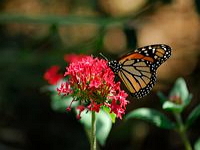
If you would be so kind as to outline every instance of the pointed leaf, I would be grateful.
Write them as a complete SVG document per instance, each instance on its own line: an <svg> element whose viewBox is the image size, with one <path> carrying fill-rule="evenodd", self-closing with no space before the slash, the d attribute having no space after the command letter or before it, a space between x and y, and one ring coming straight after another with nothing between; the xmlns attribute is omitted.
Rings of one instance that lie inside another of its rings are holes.
<svg viewBox="0 0 200 150"><path fill-rule="evenodd" d="M115 123L116 118L116 114L112 113L110 113L110 109L107 107L103 107L103 111L104 111L109 115L111 120L112 120L112 123Z"/></svg>
<svg viewBox="0 0 200 150"><path fill-rule="evenodd" d="M191 113L189 115L186 121L186 126L188 127L194 123L196 119L200 116L200 103L199 105L195 107Z"/></svg>
<svg viewBox="0 0 200 150"><path fill-rule="evenodd" d="M170 101L167 101L163 103L162 108L165 110L171 111L179 113L184 109L183 105L177 104L174 103Z"/></svg>
<svg viewBox="0 0 200 150"><path fill-rule="evenodd" d="M165 103L164 102L168 101L168 99L162 92L158 92L157 94L160 99L161 104Z"/></svg>
<svg viewBox="0 0 200 150"><path fill-rule="evenodd" d="M109 116L103 111L101 111L97 117L97 138L99 142L101 145L105 145L105 143L110 132L112 126L112 122Z"/></svg>
<svg viewBox="0 0 200 150"><path fill-rule="evenodd" d="M183 105L188 106L189 105L193 96L192 94L189 94L188 98L185 100L185 104Z"/></svg>
<svg viewBox="0 0 200 150"><path fill-rule="evenodd" d="M195 142L194 146L194 150L200 150L200 138Z"/></svg>
<svg viewBox="0 0 200 150"><path fill-rule="evenodd" d="M129 113L126 117L126 119L130 119L135 118L150 122L151 123L156 126L161 128L168 129L173 129L175 126L173 122L168 119L165 115L156 110L147 108L140 108L138 109L137 109Z"/></svg>

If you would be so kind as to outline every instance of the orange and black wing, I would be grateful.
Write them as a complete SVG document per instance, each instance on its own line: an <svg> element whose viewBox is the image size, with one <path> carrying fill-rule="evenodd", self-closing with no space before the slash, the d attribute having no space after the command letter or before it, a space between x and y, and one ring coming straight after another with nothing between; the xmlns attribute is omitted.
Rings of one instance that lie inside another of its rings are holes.
<svg viewBox="0 0 200 150"><path fill-rule="evenodd" d="M121 57L118 61L120 62L118 63L125 61L123 60L132 59L141 59L146 60L151 62L155 65L153 67L157 68L171 56L171 47L167 45L163 44L158 44L154 45L151 45L143 47L137 49L133 52Z"/></svg>
<svg viewBox="0 0 200 150"><path fill-rule="evenodd" d="M151 45L136 49L133 53L130 53L122 57L117 61L111 61L110 60L109 65L114 72L119 76L127 88L135 98L141 98L148 94L155 84L156 80L156 71L159 66L170 57L171 53L171 49L169 46L165 45L161 44L163 45Z"/></svg>
<svg viewBox="0 0 200 150"><path fill-rule="evenodd" d="M156 81L156 73L154 69L153 67L152 69L152 63L148 61L140 59L132 59L128 60L125 60L123 63L123 67L118 71L118 75L121 79L125 85L132 95L133 96L137 98L141 98L148 94L153 87Z"/></svg>

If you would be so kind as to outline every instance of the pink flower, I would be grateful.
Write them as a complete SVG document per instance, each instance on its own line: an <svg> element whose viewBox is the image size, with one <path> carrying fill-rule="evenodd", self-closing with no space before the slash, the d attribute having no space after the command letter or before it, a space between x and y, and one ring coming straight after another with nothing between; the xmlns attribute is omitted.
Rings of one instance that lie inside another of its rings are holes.
<svg viewBox="0 0 200 150"><path fill-rule="evenodd" d="M107 61L89 56L85 56L78 61L72 62L66 69L64 76L68 77L67 82L63 82L57 90L59 94L67 95L71 95L73 97L73 101L78 101L80 105L89 111L93 111L98 112L104 106L109 107L111 113L115 113L117 117L122 118L122 116L125 112L128 102L126 99L128 95L124 91L120 89L120 83L115 83L114 78L115 78L114 74L107 64ZM79 114L76 118L80 118L81 112L80 107L76 107L79 109Z"/></svg>
<svg viewBox="0 0 200 150"><path fill-rule="evenodd" d="M58 72L60 69L60 67L55 65L53 66L52 66L46 71L44 75L44 79L48 81L48 83L54 85L58 83L58 81L60 81L63 77L63 75L58 73Z"/></svg>
<svg viewBox="0 0 200 150"><path fill-rule="evenodd" d="M70 86L71 85L67 83L69 82L63 82L62 84L61 82L60 88L57 88L58 93L60 96L61 92L63 95L65 93L67 95L71 93L72 93L72 91Z"/></svg>

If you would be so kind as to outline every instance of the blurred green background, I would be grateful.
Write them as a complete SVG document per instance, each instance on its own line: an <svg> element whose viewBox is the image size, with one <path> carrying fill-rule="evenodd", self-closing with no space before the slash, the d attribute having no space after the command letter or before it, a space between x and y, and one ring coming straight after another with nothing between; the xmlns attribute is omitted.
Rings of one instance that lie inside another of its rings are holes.
<svg viewBox="0 0 200 150"><path fill-rule="evenodd" d="M129 111L139 107L151 107L161 110L159 100L155 93L159 90L163 91L167 93L172 86L175 79L181 76L185 78L190 91L194 97L191 104L183 114L183 118L200 101L200 63L199 59L200 45L200 22L199 18L200 4L199 0L107 0L1 0L0 5L0 117L0 150L20 150L51 149L55 150L64 149L76 150L81 149L89 149L89 143L83 127L76 119L74 113L62 113L53 111L51 107L51 102L50 93L44 91L43 88L47 83L43 78L44 71L52 65L60 65L64 69L67 65L63 58L65 54L74 53L79 54L83 53L100 57L99 52L113 59L138 47L153 44L161 43L170 45L173 49L171 58L158 69L158 82L153 91L146 97L141 100L134 99L129 96L130 103L127 109ZM183 149L181 141L177 134L171 131L159 129L144 122L138 120L134 120L126 122L119 120L114 124L105 146L100 148L103 150L133 150L157 150L161 149L166 150L178 150ZM192 143L199 137L200 133L199 125L200 121L199 119L188 133Z"/></svg>

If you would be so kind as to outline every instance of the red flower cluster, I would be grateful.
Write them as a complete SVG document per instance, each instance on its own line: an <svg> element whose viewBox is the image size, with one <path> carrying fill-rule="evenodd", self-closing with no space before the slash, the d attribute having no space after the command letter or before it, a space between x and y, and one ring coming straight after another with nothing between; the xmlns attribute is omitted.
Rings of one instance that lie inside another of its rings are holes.
<svg viewBox="0 0 200 150"><path fill-rule="evenodd" d="M58 82L59 81L63 78L63 75L58 73L60 69L60 67L55 65L51 67L45 72L44 77L44 79L48 81L49 84L56 85Z"/></svg>
<svg viewBox="0 0 200 150"><path fill-rule="evenodd" d="M98 59L99 58L95 58L88 56L84 56L81 60L71 63L66 69L64 76L68 76L68 80L62 83L60 87L56 90L60 93L59 94L68 95L70 94L74 98L71 104L75 101L79 101L80 105L76 108L79 110L79 115L76 117L80 118L81 112L86 109L92 111L98 112L102 106L110 107L110 113L115 113L117 117L122 118L122 116L125 112L126 106L128 102L126 99L127 95L124 91L120 89L120 83L114 83L114 74L108 66L107 61ZM71 105L66 109L71 111Z"/></svg>

